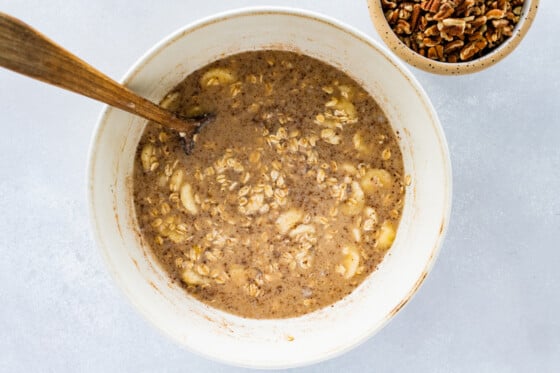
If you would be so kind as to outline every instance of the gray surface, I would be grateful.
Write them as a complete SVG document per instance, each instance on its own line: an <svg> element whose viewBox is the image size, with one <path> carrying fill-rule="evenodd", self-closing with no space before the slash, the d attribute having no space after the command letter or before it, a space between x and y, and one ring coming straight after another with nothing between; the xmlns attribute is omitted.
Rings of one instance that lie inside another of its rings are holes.
<svg viewBox="0 0 560 373"><path fill-rule="evenodd" d="M521 372L528 371L551 372L560 370L560 119L560 46L558 42L560 5L556 0L541 0L541 9L532 30L514 54L490 70L466 77L442 77L414 71L434 102L448 138L454 170L454 205L449 232L436 266L416 297L384 330L358 348L333 360L301 370L307 372L371 371L388 372ZM37 371L143 372L154 371L238 372L243 371L197 357L169 341L137 314L111 280L91 239L86 206L85 166L90 137L102 105L0 69L1 150L0 171L0 323L0 372ZM121 77L131 64L153 44L178 27L218 11L254 4L296 5L334 16L377 38L369 19L365 1L344 2L338 1L107 1L26 1L0 0L0 9L20 17L113 77Z"/></svg>

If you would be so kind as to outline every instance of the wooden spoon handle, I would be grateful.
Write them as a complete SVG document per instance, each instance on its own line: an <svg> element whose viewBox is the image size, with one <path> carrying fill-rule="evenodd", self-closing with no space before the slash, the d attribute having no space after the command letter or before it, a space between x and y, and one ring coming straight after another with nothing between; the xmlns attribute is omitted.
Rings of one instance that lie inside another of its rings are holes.
<svg viewBox="0 0 560 373"><path fill-rule="evenodd" d="M0 66L33 78L89 97L134 114L159 123L190 135L198 125L194 122L187 122L179 118L172 113L139 96L100 72L26 24L15 18L0 12Z"/></svg>

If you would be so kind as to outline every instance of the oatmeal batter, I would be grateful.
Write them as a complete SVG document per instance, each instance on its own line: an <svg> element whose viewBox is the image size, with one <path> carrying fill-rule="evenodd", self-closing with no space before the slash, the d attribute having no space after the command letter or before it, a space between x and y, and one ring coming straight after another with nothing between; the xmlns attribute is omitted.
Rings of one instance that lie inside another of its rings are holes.
<svg viewBox="0 0 560 373"><path fill-rule="evenodd" d="M138 222L144 238L163 267L190 294L206 304L240 316L254 318L281 318L298 316L332 304L350 293L377 267L392 244L402 212L406 182L398 141L381 109L367 92L340 70L307 56L290 52L258 51L243 53L219 60L191 74L164 98L162 105L182 115L192 116L207 112L215 113L215 119L195 136L194 151L189 156L183 151L184 141L176 134L153 122L148 125L138 146L134 175L134 198Z"/></svg>

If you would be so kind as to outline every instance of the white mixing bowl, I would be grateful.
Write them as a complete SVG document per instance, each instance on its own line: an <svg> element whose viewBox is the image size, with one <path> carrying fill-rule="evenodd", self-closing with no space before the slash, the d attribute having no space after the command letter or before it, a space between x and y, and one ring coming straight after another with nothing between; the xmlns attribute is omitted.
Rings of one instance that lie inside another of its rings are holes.
<svg viewBox="0 0 560 373"><path fill-rule="evenodd" d="M160 330L190 350L209 358L240 366L267 368L293 367L317 362L337 355L359 344L375 333L402 308L417 290L433 265L448 224L451 202L451 171L447 145L436 114L427 96L410 72L385 48L361 33L332 19L305 11L273 8L251 8L217 15L181 29L158 44L136 63L123 80L124 84L144 97L157 102L171 89L193 71L221 57L248 50L273 49L297 51L322 60L343 70L361 84L380 104L400 138L406 173L412 176L412 184L407 191L403 215L394 244L379 269L371 275L350 295L331 306L297 318L269 320L244 319L212 308L187 295L180 286L173 284L153 256L139 233L132 201L132 176L135 151L146 121L119 110L107 107L101 116L91 145L89 165L89 204L94 235L111 274L135 307Z"/></svg>

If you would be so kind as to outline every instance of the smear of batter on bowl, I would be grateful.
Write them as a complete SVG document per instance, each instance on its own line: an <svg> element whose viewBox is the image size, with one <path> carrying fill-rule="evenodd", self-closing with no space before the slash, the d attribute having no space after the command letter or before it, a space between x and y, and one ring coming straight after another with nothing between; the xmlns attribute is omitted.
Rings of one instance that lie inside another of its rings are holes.
<svg viewBox="0 0 560 373"><path fill-rule="evenodd" d="M240 316L254 318L281 318L299 316L332 304L352 292L380 264L393 242L402 212L405 190L410 178L405 177L399 144L384 113L371 96L345 73L316 59L292 52L274 51L253 51L226 57L192 73L162 100L162 105L187 117L213 111L216 119L196 134L194 152L188 156L183 150L183 142L177 135L154 123L148 125L138 146L134 175L134 198L138 223L155 256L173 279L190 294L206 304Z"/></svg>

